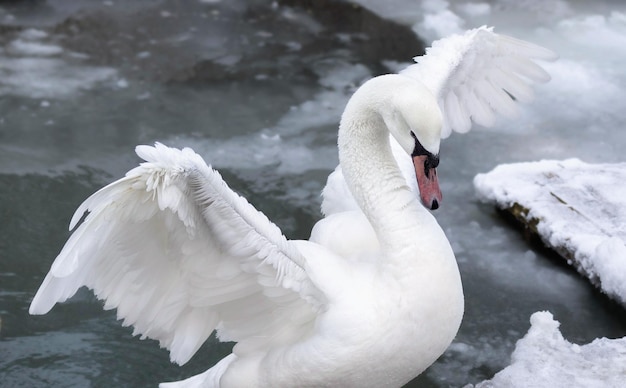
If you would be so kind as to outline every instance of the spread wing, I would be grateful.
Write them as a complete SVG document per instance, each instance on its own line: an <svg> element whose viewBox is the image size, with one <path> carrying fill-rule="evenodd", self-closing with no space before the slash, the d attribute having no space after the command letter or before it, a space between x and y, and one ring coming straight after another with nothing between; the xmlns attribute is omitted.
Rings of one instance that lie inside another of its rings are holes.
<svg viewBox="0 0 626 388"><path fill-rule="evenodd" d="M510 117L515 116L518 112L516 101L528 102L534 98L532 83L544 83L550 80L549 74L532 60L555 60L558 56L549 50L534 44L507 36L494 33L492 28L483 27L468 31L462 35L454 35L434 42L425 55L413 58L417 63L406 68L400 74L415 78L425 84L437 98L444 117L442 137L447 138L452 131L463 133L469 131L473 122L488 127L493 126L498 114Z"/></svg>
<svg viewBox="0 0 626 388"><path fill-rule="evenodd" d="M30 309L31 314L45 314L57 303L67 300L83 285L93 289L98 298L105 300L105 309L117 308L117 314L124 324L134 326L135 334L159 340L161 345L169 349L172 361L182 364L187 362L215 329L221 340L239 342L234 351L241 353L301 335L311 328L316 314L325 305L325 297L307 276L305 259L294 244L283 236L279 228L226 185L219 174L190 149L177 150L158 144L154 147L139 146L136 153L147 161L127 173L125 177L96 192L79 207L70 224L70 230L88 213L81 225L76 229L56 259L33 300Z"/></svg>

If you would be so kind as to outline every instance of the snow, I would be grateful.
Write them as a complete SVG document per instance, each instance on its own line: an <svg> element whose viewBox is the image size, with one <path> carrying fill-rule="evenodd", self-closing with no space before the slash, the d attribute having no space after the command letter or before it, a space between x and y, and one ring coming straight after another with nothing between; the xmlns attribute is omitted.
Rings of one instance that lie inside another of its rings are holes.
<svg viewBox="0 0 626 388"><path fill-rule="evenodd" d="M574 387L597 388L615 388L624 387L626 379L626 338L616 339L599 338L586 345L573 344L565 339L559 330L560 323L554 319L551 313L545 311L534 313L531 317L531 327L526 335L516 343L516 347L512 355L511 365L498 373L490 380L479 383L473 388L491 388L502 387L513 388ZM469 385L464 388L473 387Z"/></svg>
<svg viewBox="0 0 626 388"><path fill-rule="evenodd" d="M626 228L626 168L626 163L612 164L587 164L575 158L562 161L543 161L500 165L489 173L476 175L474 185L479 198L486 202L492 203L502 209L509 209L516 203L529 210L525 217L530 223L537 222L537 231L544 242L567 257L569 263L575 266L604 292L626 306Z"/></svg>
<svg viewBox="0 0 626 388"><path fill-rule="evenodd" d="M440 0L428 0L422 3L422 8L424 11L423 21L417 23L413 26L413 30L420 36L424 38L428 41L434 40L454 34L460 34L464 32L465 28L465 20L448 8L448 2Z"/></svg>
<svg viewBox="0 0 626 388"><path fill-rule="evenodd" d="M11 43L11 47L16 53L21 54L25 54L35 56L48 56L58 54L64 50L60 47L55 45L39 43L40 42L31 42L20 39L16 39Z"/></svg>

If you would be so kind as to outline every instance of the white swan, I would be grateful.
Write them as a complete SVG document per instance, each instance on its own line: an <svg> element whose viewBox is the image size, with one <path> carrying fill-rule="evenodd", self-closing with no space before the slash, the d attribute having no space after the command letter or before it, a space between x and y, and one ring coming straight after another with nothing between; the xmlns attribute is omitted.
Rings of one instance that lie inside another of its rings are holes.
<svg viewBox="0 0 626 388"><path fill-rule="evenodd" d="M429 211L415 198L391 151L389 133L404 151L400 163L410 163L412 155L423 202L434 209L442 201L435 172L442 129L469 130L470 118L492 125L494 113L510 111L514 105L511 95L520 100L529 96L528 80L545 81L548 75L528 58L552 58L554 54L540 47L499 35L484 27L437 42L428 54L401 74L379 76L365 83L351 98L341 120L338 145L341 169L332 174L324 194L327 217L316 224L309 241L288 241L274 224L225 184L219 174L190 149L176 150L162 145L137 147L137 154L147 161L88 198L77 210L69 226L74 229L85 212L89 213L58 255L30 306L31 314L46 314L55 303L67 300L83 285L91 287L107 308L117 308L118 317L143 337L155 338L170 351L172 362L187 362L215 329L220 340L237 342L231 354L204 373L172 385L176 386L209 387L401 386L422 372L441 355L457 333L463 313L463 295L457 263L446 237Z"/></svg>

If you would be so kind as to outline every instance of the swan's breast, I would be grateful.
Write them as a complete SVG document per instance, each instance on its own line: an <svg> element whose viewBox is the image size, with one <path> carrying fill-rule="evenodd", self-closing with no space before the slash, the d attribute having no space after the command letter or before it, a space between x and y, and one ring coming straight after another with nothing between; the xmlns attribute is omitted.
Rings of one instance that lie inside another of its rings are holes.
<svg viewBox="0 0 626 388"><path fill-rule="evenodd" d="M346 259L361 261L376 254L380 249L380 245L375 232L371 225L363 213L359 210L353 210L332 214L316 223L312 231L309 241L314 242L328 249L334 253Z"/></svg>

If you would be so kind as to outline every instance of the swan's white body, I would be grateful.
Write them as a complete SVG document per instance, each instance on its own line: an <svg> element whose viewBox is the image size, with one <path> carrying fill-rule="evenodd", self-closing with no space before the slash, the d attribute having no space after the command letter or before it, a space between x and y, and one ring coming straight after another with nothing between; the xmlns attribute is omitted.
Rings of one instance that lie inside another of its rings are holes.
<svg viewBox="0 0 626 388"><path fill-rule="evenodd" d="M468 120L477 104L459 104L460 99L449 94L472 86L471 79L459 83L459 79L485 70L468 62L470 56L514 57L535 75L541 72L527 57L550 57L544 49L495 34L483 27L466 34L464 48L454 61L443 60L443 74L420 83L432 61L417 70L409 68L404 75L388 75L371 79L357 91L346 107L339 130L340 168L330 175L323 206L326 217L315 225L309 241L290 241L261 213L226 186L219 174L190 149L176 150L161 145L137 147L138 154L146 161L122 178L97 192L81 205L70 224L73 229L86 210L90 212L60 253L31 304L31 314L42 314L73 295L84 284L106 301L105 308L116 308L125 325L134 325L136 334L156 339L170 350L173 362L186 363L215 329L220 340L237 342L232 354L202 374L172 385L195 387L317 387L321 386L362 387L402 386L423 371L441 355L456 335L463 313L463 292L454 254L440 226L407 184L389 144L408 153L419 143L431 157L438 152L443 118L444 131ZM510 103L476 99L493 112ZM488 78L486 82L499 93L485 98L510 97ZM453 112L439 111L449 103ZM437 90L427 84L436 78ZM480 83L471 92L479 95Z"/></svg>

